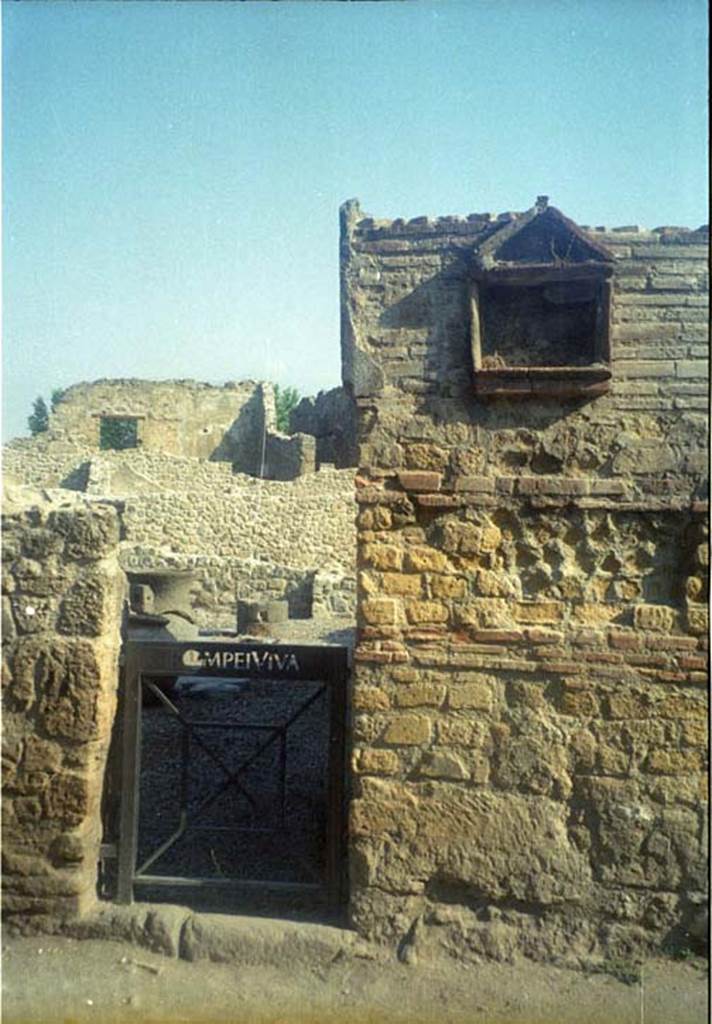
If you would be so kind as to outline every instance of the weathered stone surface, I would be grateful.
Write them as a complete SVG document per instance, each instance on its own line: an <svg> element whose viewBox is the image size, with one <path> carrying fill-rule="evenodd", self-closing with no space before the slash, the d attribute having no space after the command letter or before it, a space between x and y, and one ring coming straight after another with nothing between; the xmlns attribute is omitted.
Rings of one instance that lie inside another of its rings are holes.
<svg viewBox="0 0 712 1024"><path fill-rule="evenodd" d="M384 624L394 624L396 621L396 603L394 599L378 598L364 601L361 606L361 612L365 622L375 625Z"/></svg>
<svg viewBox="0 0 712 1024"><path fill-rule="evenodd" d="M411 601L406 602L406 613L409 621L414 624L429 623L441 623L447 621L448 617L448 610L446 606L440 602L434 601Z"/></svg>
<svg viewBox="0 0 712 1024"><path fill-rule="evenodd" d="M50 514L49 527L65 538L64 550L68 558L74 560L96 560L114 550L119 539L119 527L117 514L114 509L106 506L98 506L90 510L80 509L68 511L59 510Z"/></svg>
<svg viewBox="0 0 712 1024"><path fill-rule="evenodd" d="M393 704L398 707L439 706L443 703L447 691L445 685L425 681L417 682L412 685L398 687L393 697Z"/></svg>
<svg viewBox="0 0 712 1024"><path fill-rule="evenodd" d="M471 708L485 711L491 709L494 698L493 684L491 679L486 678L480 679L475 678L469 681L466 676L462 682L455 682L448 689L448 703L451 708Z"/></svg>
<svg viewBox="0 0 712 1024"><path fill-rule="evenodd" d="M359 751L356 760L357 770L363 773L372 773L378 775L391 775L397 773L400 767L400 761L397 753L394 750L367 748Z"/></svg>
<svg viewBox="0 0 712 1024"><path fill-rule="evenodd" d="M390 701L386 692L379 687L366 685L361 685L354 691L353 705L356 710L369 711L381 709L386 709L390 707Z"/></svg>
<svg viewBox="0 0 712 1024"><path fill-rule="evenodd" d="M465 765L459 756L448 750L434 750L426 754L418 766L418 774L425 777L455 780L455 781L468 779L470 774Z"/></svg>
<svg viewBox="0 0 712 1024"><path fill-rule="evenodd" d="M384 573L382 585L385 593L390 594L404 596L415 596L420 594L422 589L422 583L420 577L412 574L388 573Z"/></svg>
<svg viewBox="0 0 712 1024"><path fill-rule="evenodd" d="M610 388L581 402L537 391L541 362L563 343L530 291L490 292L489 263L507 245L542 244L536 259L547 264L546 205L495 222L470 219L454 230L446 221L369 225L353 203L342 225L346 378L355 353L366 353L379 387L359 399L360 462L369 465L377 453L380 477L368 483L370 507L393 507L402 490L410 491L409 506L388 522L388 547L403 552L402 562L370 573L359 598L368 609L395 595L394 615L363 636L356 663L356 680L389 654L378 646L399 632L399 649L410 661L388 675L392 708L428 706L433 728L398 750L402 762L371 773L353 808L351 915L359 930L413 952L444 949L453 956L540 957L626 956L656 948L673 929L685 928L687 897L702 877L702 812L705 785L708 552L698 498L705 493L707 425L689 403L705 401L697 383L699 324L707 278L702 238L687 249L685 271L670 267L671 246L649 232L602 236L620 258L611 261L613 341ZM412 731L380 709L358 720L362 759ZM484 371L501 377L502 364L531 367L526 401L473 393ZM562 279L559 267L557 285L542 284L556 309L576 292L585 303L589 287ZM360 551L376 540L374 515L358 521ZM378 279L378 292L370 291L358 275L362 260ZM410 573L420 580L416 602L397 578ZM493 308L510 331L492 320Z"/></svg>
<svg viewBox="0 0 712 1024"><path fill-rule="evenodd" d="M403 563L403 549L383 544L372 544L365 545L363 555L365 563L376 569L383 570L391 570L400 571Z"/></svg>
<svg viewBox="0 0 712 1024"><path fill-rule="evenodd" d="M3 773L4 871L3 910L16 927L51 928L84 912L96 899L96 872L101 831L100 802L104 767L114 712L124 577L117 560L118 526L114 507L82 504L58 510L49 505L25 506L15 495L9 505L6 523L26 554L7 565L12 583L12 617L18 628L5 650ZM54 632L57 607L64 627L82 636L73 640Z"/></svg>
<svg viewBox="0 0 712 1024"><path fill-rule="evenodd" d="M444 572L448 567L448 563L446 557L440 552L435 549L427 547L415 546L407 549L405 559L405 568L410 571L417 572L425 572L429 571L438 572Z"/></svg>
<svg viewBox="0 0 712 1024"><path fill-rule="evenodd" d="M104 604L107 595L106 591L110 584L106 577L99 574L95 574L78 579L66 593L61 605L58 620L58 628L61 633L89 636L99 636L104 618Z"/></svg>
<svg viewBox="0 0 712 1024"><path fill-rule="evenodd" d="M636 628L648 630L665 631L671 630L675 621L674 611L670 608L656 605L637 605L634 610L634 623Z"/></svg>
<svg viewBox="0 0 712 1024"><path fill-rule="evenodd" d="M459 599L464 598L467 593L467 582L464 578L452 576L430 575L428 578L428 584L432 597L436 598L451 599Z"/></svg>
<svg viewBox="0 0 712 1024"><path fill-rule="evenodd" d="M428 717L416 715L401 715L390 720L383 734L383 742L395 745L419 745L429 741L432 733L432 724Z"/></svg>

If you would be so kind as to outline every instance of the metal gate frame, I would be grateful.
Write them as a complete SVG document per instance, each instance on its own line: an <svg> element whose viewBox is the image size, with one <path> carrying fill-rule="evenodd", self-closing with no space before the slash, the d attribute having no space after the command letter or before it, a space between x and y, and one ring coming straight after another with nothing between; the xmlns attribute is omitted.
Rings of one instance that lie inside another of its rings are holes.
<svg viewBox="0 0 712 1024"><path fill-rule="evenodd" d="M349 671L349 649L344 647L246 644L194 641L183 642L130 640L124 644L120 819L119 823L117 903L132 904L135 885L201 887L206 886L291 891L324 891L331 906L344 902L343 854L345 847L345 739L346 687ZM329 692L329 717L326 847L325 884L301 882L272 882L218 878L193 878L138 875L137 870L141 737L142 676L191 676L280 680L288 687L290 681L314 681L326 686Z"/></svg>

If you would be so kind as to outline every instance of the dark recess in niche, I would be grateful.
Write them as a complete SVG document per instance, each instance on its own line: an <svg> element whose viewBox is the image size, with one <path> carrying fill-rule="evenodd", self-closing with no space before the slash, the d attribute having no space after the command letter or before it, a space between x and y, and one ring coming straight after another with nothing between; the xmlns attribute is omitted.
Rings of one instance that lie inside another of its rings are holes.
<svg viewBox="0 0 712 1024"><path fill-rule="evenodd" d="M475 393L484 397L555 397L560 399L594 397L607 391L610 380L610 324L612 256L558 211L548 207L546 197L539 197L534 208L512 221L488 239L474 255L471 291L471 339Z"/></svg>

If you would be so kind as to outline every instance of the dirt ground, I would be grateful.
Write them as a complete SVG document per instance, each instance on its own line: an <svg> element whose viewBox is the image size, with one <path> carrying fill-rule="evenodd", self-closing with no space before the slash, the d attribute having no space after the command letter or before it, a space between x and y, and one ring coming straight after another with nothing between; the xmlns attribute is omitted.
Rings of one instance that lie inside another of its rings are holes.
<svg viewBox="0 0 712 1024"><path fill-rule="evenodd" d="M357 957L338 957L328 964L268 966L249 966L167 958L127 943L92 939L37 937L8 939L3 946L3 1021L7 1024L71 1024L90 1021L96 1024L337 1024L541 1024L704 1024L708 1019L707 961L649 961L641 967L638 980L622 981L608 973L588 974L525 962L514 967L485 963L465 966L451 963L409 965ZM621 975L622 965L609 965Z"/></svg>

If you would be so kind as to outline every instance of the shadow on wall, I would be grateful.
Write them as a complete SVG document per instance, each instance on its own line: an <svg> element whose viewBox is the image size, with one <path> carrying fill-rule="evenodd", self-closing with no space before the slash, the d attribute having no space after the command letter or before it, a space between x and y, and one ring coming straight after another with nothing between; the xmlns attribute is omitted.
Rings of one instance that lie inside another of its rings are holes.
<svg viewBox="0 0 712 1024"><path fill-rule="evenodd" d="M83 492L87 491L91 467L91 462L87 460L82 462L77 466L71 470L69 474L60 481L59 487L70 490Z"/></svg>
<svg viewBox="0 0 712 1024"><path fill-rule="evenodd" d="M209 461L220 461L231 462L235 472L241 472L254 476L262 476L266 433L270 426L267 405L269 398L261 386L252 395L244 405L235 419L209 457Z"/></svg>
<svg viewBox="0 0 712 1024"><path fill-rule="evenodd" d="M326 464L332 464L338 469L358 466L358 452L356 440L356 409L353 397L343 386L326 391L320 391L316 397L304 397L290 413L290 434L301 433L314 436L316 440L316 467Z"/></svg>
<svg viewBox="0 0 712 1024"><path fill-rule="evenodd" d="M462 445L453 444L449 453L451 469L457 474L484 474L489 466L503 473L543 475L567 472L575 475L596 471L607 477L620 474L614 464L620 433L618 422L571 421L572 414L596 401L594 396L565 397L554 402L528 397L526 423L522 418L522 400L500 398L495 402L475 400L470 318L466 287L453 269L432 276L381 312L379 322L383 328L398 329L400 324L422 333L423 353L409 365L400 362L385 370L399 375L403 392L411 395L413 418L403 429L403 441L422 441L423 421L461 432L464 423L477 428L477 443L473 445L470 434L463 434ZM362 410L362 442L375 426L373 410ZM446 316L437 319L433 312L447 290L451 296ZM445 466L428 465L441 471Z"/></svg>

